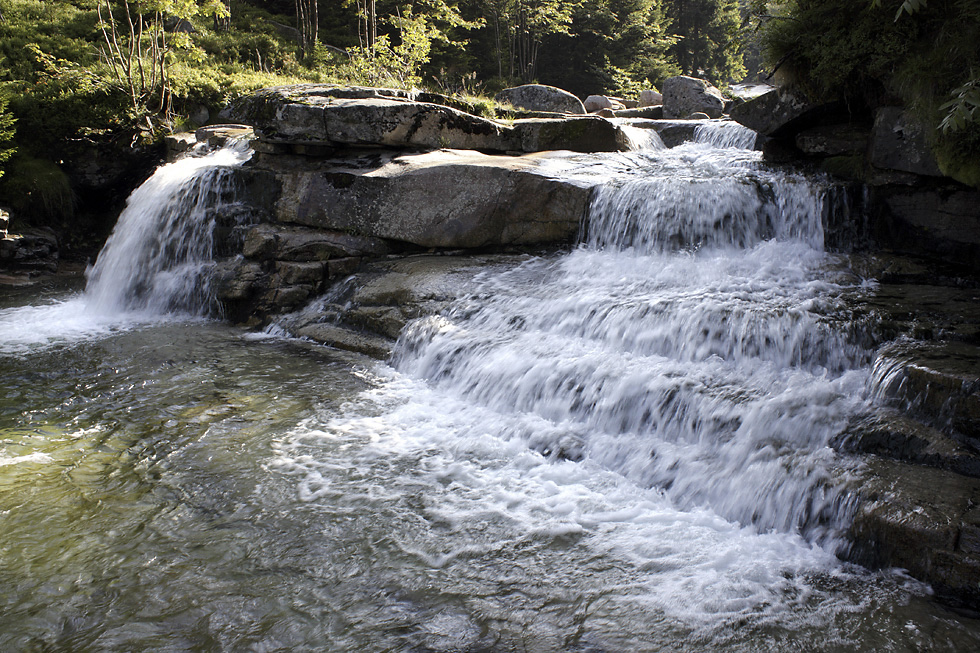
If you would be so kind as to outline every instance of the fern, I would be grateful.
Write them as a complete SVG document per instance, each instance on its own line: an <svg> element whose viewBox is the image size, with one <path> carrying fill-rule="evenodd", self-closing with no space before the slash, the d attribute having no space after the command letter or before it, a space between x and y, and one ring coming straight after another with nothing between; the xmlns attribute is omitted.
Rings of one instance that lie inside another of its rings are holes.
<svg viewBox="0 0 980 653"><path fill-rule="evenodd" d="M895 21L899 20L903 12L909 15L916 13L927 6L927 0L905 0L899 8L895 16Z"/></svg>
<svg viewBox="0 0 980 653"><path fill-rule="evenodd" d="M903 0L903 3L899 7L895 15L895 19L896 23L904 12L910 16L927 7L928 0ZM871 5L872 8L879 8L881 5L881 0L872 0Z"/></svg>
<svg viewBox="0 0 980 653"><path fill-rule="evenodd" d="M945 134L964 130L969 124L980 122L980 79L972 79L956 89L951 94L954 99L940 106L940 111L946 112L944 117L940 124L940 128Z"/></svg>

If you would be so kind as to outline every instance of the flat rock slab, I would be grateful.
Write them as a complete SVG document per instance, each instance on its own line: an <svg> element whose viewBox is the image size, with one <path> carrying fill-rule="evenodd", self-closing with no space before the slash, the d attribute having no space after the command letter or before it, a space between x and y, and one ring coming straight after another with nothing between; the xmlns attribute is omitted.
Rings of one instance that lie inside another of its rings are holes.
<svg viewBox="0 0 980 653"><path fill-rule="evenodd" d="M317 305L315 310L305 310L282 318L278 323L290 333L341 349L362 353L376 358L385 359L389 357L399 336L410 320L438 315L454 301L472 290L475 277L490 267L503 264L513 265L527 258L521 255L417 255L398 259L372 262L361 266L353 276L336 286L329 296L330 301Z"/></svg>
<svg viewBox="0 0 980 653"><path fill-rule="evenodd" d="M980 480L951 472L876 458L871 458L864 469L859 496L862 502L849 533L854 544L850 557L864 564L900 567L907 570L915 577L930 583L940 595L973 610L980 608Z"/></svg>
<svg viewBox="0 0 980 653"><path fill-rule="evenodd" d="M273 211L277 222L431 247L451 249L514 245L560 244L574 239L590 200L591 188L574 182L553 179L539 164L547 155L497 156L468 151L445 150L411 155L374 155L360 161L340 159L305 168L284 165L277 173L281 189ZM283 157L270 157L273 166Z"/></svg>
<svg viewBox="0 0 980 653"><path fill-rule="evenodd" d="M387 89L364 89L343 93L330 86L304 85L295 87L279 87L260 90L236 102L228 111L229 117L254 126L259 142L270 146L339 147L379 146L393 148L436 149L445 148L500 152L532 152L562 149L584 152L625 150L627 146L625 137L611 122L597 116L571 116L558 118L517 120L510 124L479 117L445 104L422 101L409 94L388 94Z"/></svg>

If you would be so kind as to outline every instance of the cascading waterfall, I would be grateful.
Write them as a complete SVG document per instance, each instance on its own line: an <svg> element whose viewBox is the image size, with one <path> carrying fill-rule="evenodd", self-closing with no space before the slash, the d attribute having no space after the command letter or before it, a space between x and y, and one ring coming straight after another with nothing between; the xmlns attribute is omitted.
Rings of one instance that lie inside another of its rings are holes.
<svg viewBox="0 0 980 653"><path fill-rule="evenodd" d="M449 278L458 299L442 314L410 322L387 363L278 337L342 307L357 283L384 283L383 264L370 265L267 335L212 321L159 316L159 312L206 313L212 221L225 228L240 212L230 201L228 170L249 155L235 148L165 166L136 193L81 296L49 298L25 287L23 305L0 309L0 419L0 646L3 650L658 651L927 651L980 649L978 622L933 605L926 588L895 570L868 571L842 562L835 555L851 511L851 461L828 446L852 416L876 411L874 389L890 394L905 378L882 357L875 371L849 320L870 288L824 247L824 226L843 205L828 200L821 181L765 169L757 152L718 145L739 129L711 122L713 132L672 150L648 147L629 152L545 157L549 171L596 188L577 248L544 254L486 256Z"/></svg>
<svg viewBox="0 0 980 653"><path fill-rule="evenodd" d="M245 142L233 142L220 149L208 152L196 151L175 162L162 166L131 195L96 263L87 273L87 286L84 293L55 303L19 307L0 313L0 329L5 334L0 343L0 353L28 352L33 347L92 339L134 324L158 319L172 313L203 315L214 312L209 280L214 263L212 255L215 217L224 203L234 202L231 169L242 164L252 155Z"/></svg>
<svg viewBox="0 0 980 653"><path fill-rule="evenodd" d="M211 300L208 284L208 274L213 264L214 212L230 191L231 170L245 162L251 155L246 142L240 141L201 156L189 156L161 167L130 196L113 232L88 275L86 298L89 311L109 315L125 311L144 311L155 314L177 311L199 314L209 313Z"/></svg>
<svg viewBox="0 0 980 653"><path fill-rule="evenodd" d="M724 152L713 146L691 144L658 154L640 173L612 181L596 189L581 247L557 260L532 260L514 272L489 278L474 292L480 301L465 302L447 315L418 321L403 334L395 360L398 369L468 401L504 414L532 415L535 421L499 434L504 438L517 437L548 456L596 462L646 487L659 488L679 509L708 508L727 519L765 531L800 532L813 541L833 542L849 518L851 498L846 488L847 468L827 446L861 404L870 356L834 327L832 317L849 285L827 273L823 241L821 189L800 176L763 170L755 153Z"/></svg>

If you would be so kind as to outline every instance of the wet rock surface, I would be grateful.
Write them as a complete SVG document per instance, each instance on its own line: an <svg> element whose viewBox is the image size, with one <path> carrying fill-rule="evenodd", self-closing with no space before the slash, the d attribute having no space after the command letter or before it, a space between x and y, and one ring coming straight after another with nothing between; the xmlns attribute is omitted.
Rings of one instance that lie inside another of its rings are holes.
<svg viewBox="0 0 980 653"><path fill-rule="evenodd" d="M860 275L877 279L877 283L856 299L854 317L867 328L866 343L877 348L869 391L877 407L874 412L855 418L833 443L840 452L858 455L862 463L856 490L859 507L849 534L852 545L848 557L863 564L900 567L932 585L943 600L974 610L980 609L980 530L980 281L959 273L959 269L907 256L879 254L852 257L851 266Z"/></svg>
<svg viewBox="0 0 980 653"><path fill-rule="evenodd" d="M56 272L59 264L59 244L57 236L52 229L22 229L15 233L4 233L0 241L0 269L24 274L33 275Z"/></svg>
<svg viewBox="0 0 980 653"><path fill-rule="evenodd" d="M438 314L448 309L452 302L466 295L476 275L494 266L513 265L528 257L519 254L457 255L433 255L425 254L369 262L359 267L354 274L339 281L321 298L304 309L277 319L276 324L289 333L340 349L357 352L383 359L389 356L401 331L410 320Z"/></svg>

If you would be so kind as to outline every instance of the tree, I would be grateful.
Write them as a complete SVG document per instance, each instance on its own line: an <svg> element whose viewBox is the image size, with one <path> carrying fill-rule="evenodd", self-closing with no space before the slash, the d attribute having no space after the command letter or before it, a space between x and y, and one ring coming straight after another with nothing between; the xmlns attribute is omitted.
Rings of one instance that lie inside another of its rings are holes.
<svg viewBox="0 0 980 653"><path fill-rule="evenodd" d="M416 0L402 4L388 4L378 7L374 1L347 0L357 7L359 47L349 53L351 58L345 69L349 72L348 77L364 83L396 82L402 85L421 85L423 69L429 61L433 47L437 45L452 46L461 50L465 44L452 38L454 34L482 26L482 19L467 20L463 18L457 5L446 0Z"/></svg>
<svg viewBox="0 0 980 653"><path fill-rule="evenodd" d="M301 54L306 54L314 51L318 39L319 17L318 4L318 0L295 0L297 27L300 33L300 46Z"/></svg>
<svg viewBox="0 0 980 653"><path fill-rule="evenodd" d="M662 0L581 0L566 34L555 34L545 39L538 65L538 76L543 82L556 85L580 95L606 92L628 95L678 72L669 52L674 43L663 9Z"/></svg>
<svg viewBox="0 0 980 653"><path fill-rule="evenodd" d="M11 145L15 132L14 128L15 118L7 111L8 98L0 91L0 166L13 155L14 149ZM0 167L0 177L2 177L4 172Z"/></svg>
<svg viewBox="0 0 980 653"><path fill-rule="evenodd" d="M717 84L740 80L745 72L742 61L741 28L740 12L737 0L666 0L667 14L672 22L672 29L678 39L672 51L683 72L696 77L704 77Z"/></svg>
<svg viewBox="0 0 980 653"><path fill-rule="evenodd" d="M165 20L188 21L201 16L221 17L226 15L227 7L221 0L121 0L114 13L111 0L99 0L97 7L99 18L98 26L104 41L101 48L102 57L110 67L116 80L128 93L134 113L157 113L169 117L171 109L171 89L168 58L173 48L190 44L187 34L166 32Z"/></svg>

